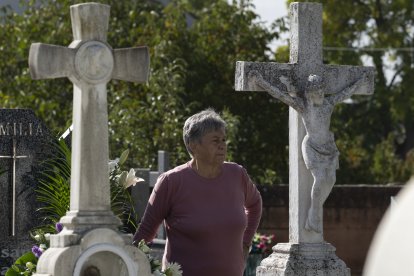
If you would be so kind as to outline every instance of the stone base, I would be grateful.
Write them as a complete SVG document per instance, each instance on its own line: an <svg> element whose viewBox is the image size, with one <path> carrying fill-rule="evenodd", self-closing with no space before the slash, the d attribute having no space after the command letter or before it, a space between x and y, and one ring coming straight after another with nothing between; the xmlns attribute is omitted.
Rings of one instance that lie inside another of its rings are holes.
<svg viewBox="0 0 414 276"><path fill-rule="evenodd" d="M88 232L80 238L80 243L76 245L58 247L64 244L57 244L57 247L51 247L43 253L38 262L35 276L71 276L92 275L111 276L115 275L124 276L151 276L151 268L146 255L134 246L132 246L132 235L126 243L127 238L122 234L110 229L98 228ZM57 235L64 236L67 234L61 232Z"/></svg>
<svg viewBox="0 0 414 276"><path fill-rule="evenodd" d="M350 270L342 260L337 257L335 253L336 249L328 243L304 243L298 244L283 243L273 246L273 254L263 260L256 270L256 275L261 276L343 276L350 276Z"/></svg>

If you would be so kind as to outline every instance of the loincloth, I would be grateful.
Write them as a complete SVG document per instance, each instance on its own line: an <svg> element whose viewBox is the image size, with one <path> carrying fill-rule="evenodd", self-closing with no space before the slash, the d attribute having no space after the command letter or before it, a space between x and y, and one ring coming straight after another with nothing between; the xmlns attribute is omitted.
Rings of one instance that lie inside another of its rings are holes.
<svg viewBox="0 0 414 276"><path fill-rule="evenodd" d="M335 143L333 133L330 132L331 136L328 142L321 144L316 143L315 141L311 141L308 135L305 136L302 143L302 153L305 164L308 169L312 169L317 168L321 169L326 168L332 168L339 169L339 160L338 162L339 151Z"/></svg>

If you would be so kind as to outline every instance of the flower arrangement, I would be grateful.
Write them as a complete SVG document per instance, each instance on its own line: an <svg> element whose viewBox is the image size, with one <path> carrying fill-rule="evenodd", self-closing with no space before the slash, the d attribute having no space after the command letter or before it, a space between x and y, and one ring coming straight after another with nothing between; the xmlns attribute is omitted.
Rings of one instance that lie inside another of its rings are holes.
<svg viewBox="0 0 414 276"><path fill-rule="evenodd" d="M144 240L141 240L138 244L138 249L140 249L147 257L150 263L151 267L151 271L154 276L182 276L182 272L181 265L177 263L168 263L166 268L163 272L161 269L161 262L150 255L151 251L151 250L147 245Z"/></svg>
<svg viewBox="0 0 414 276"><path fill-rule="evenodd" d="M8 276L16 276L21 275L28 276L32 275L36 272L36 268L37 262L40 257L45 250L50 247L50 233L45 233L42 229L38 229L29 235L37 242L38 245L34 245L31 250L32 251L26 253L16 260L15 264L11 266L8 270L5 275ZM63 225L60 223L56 223L55 228L55 234L59 233L63 229Z"/></svg>
<svg viewBox="0 0 414 276"><path fill-rule="evenodd" d="M252 254L258 254L267 255L271 253L272 251L272 247L274 243L275 239L275 235L264 235L266 234L255 233L252 243L252 248L250 252Z"/></svg>

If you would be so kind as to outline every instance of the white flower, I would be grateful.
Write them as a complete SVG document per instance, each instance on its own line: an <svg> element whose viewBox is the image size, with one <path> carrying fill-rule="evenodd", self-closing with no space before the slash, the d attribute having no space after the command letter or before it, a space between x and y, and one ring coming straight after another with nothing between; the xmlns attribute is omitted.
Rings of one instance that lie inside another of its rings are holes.
<svg viewBox="0 0 414 276"><path fill-rule="evenodd" d="M156 270L153 272L153 276L164 276L166 275L162 272L158 270Z"/></svg>
<svg viewBox="0 0 414 276"><path fill-rule="evenodd" d="M45 239L47 240L45 241L50 241L50 236L51 234L50 233L46 233L47 234L44 234Z"/></svg>
<svg viewBox="0 0 414 276"><path fill-rule="evenodd" d="M136 183L144 181L144 179L140 178L135 176L135 170L132 168L131 168L127 175L124 185L124 187L125 189L131 186L135 186L136 184Z"/></svg>
<svg viewBox="0 0 414 276"><path fill-rule="evenodd" d="M108 164L108 168L109 172L110 172L114 171L119 162L119 158L114 159L116 160L110 160Z"/></svg>
<svg viewBox="0 0 414 276"><path fill-rule="evenodd" d="M141 240L138 245L138 247L143 253L148 254L150 253L151 249L149 248L144 240Z"/></svg>
<svg viewBox="0 0 414 276"><path fill-rule="evenodd" d="M40 251L43 252L47 249L47 248L46 244L40 244L39 247Z"/></svg>
<svg viewBox="0 0 414 276"><path fill-rule="evenodd" d="M28 269L32 270L36 267L32 262L28 262L27 261L26 266Z"/></svg>
<svg viewBox="0 0 414 276"><path fill-rule="evenodd" d="M182 276L182 274L181 265L173 262L174 263L167 263L167 267L165 271L165 274L169 276Z"/></svg>

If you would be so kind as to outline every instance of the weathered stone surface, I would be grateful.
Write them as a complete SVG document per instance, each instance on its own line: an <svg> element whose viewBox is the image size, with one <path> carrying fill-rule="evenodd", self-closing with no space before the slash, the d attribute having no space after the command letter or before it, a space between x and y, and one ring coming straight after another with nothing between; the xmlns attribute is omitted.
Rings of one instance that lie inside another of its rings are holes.
<svg viewBox="0 0 414 276"><path fill-rule="evenodd" d="M273 253L267 258L262 261L260 266L256 270L258 275L269 276L323 276L327 275L332 276L350 276L350 270L346 266L344 262L335 255L335 248L331 245L327 243L309 243L293 244L287 243L285 244L277 244L273 249Z"/></svg>
<svg viewBox="0 0 414 276"><path fill-rule="evenodd" d="M44 168L41 163L46 159L50 157L54 149L51 145L55 138L51 134L43 122L37 118L33 111L28 109L0 109L0 171L7 170L4 174L0 175L0 208L2 211L0 215L1 220L0 229L0 274L4 275L7 268L11 266L17 258L31 249L33 242L29 235L29 231L41 223L39 215L35 210L41 206L37 201L35 191Z"/></svg>
<svg viewBox="0 0 414 276"><path fill-rule="evenodd" d="M105 228L96 228L83 236L81 242L77 245L66 247L59 247L54 244L58 235L51 235L51 241L52 243L51 248L44 252L37 265L38 276L55 275L63 276L82 275L90 275L84 273L89 269L93 268L99 270L101 276L109 276L118 275L122 276L131 275L151 275L151 269L149 263L145 254L130 245L132 242L132 236L122 236L115 231Z"/></svg>
<svg viewBox="0 0 414 276"><path fill-rule="evenodd" d="M329 130L331 115L336 104L355 94L373 94L374 67L324 65L322 57L322 5L317 3L292 3L290 7L291 30L290 59L290 64L242 62L236 63L236 73L235 86L236 90L265 91L290 106L289 126L290 194L290 242L294 243L307 242L323 242L322 206L330 192L335 182L339 151L336 147L333 135Z"/></svg>
<svg viewBox="0 0 414 276"><path fill-rule="evenodd" d="M335 255L333 250L329 250L329 258L336 257L337 261L326 266L326 259L309 262L308 255L316 254L320 251L311 251L303 255L309 247L305 244L313 243L312 247L324 252L325 245L323 237L323 204L327 198L336 180L336 170L339 166L338 158L339 152L335 144L334 135L329 131L331 116L335 105L355 94L372 94L374 89L374 68L367 67L323 65L322 52L322 5L318 3L291 3L290 8L290 64L242 62L236 63L235 89L241 91L265 91L289 106L289 242L290 249L279 255L265 259L257 273L259 275L297 275L349 275L348 269ZM296 253L295 244L299 246L300 255ZM338 270L338 262L345 268ZM283 262L284 258L290 262Z"/></svg>
<svg viewBox="0 0 414 276"><path fill-rule="evenodd" d="M43 78L68 77L74 84L71 179L70 210L60 221L64 226L63 231L51 238L51 247L40 257L36 275L89 275L89 273L100 275L150 275L149 263L138 249L131 246L131 238L115 231L121 222L111 212L110 197L110 188L108 176L108 120L106 83L113 78L135 81L146 81L148 76L149 56L147 47L114 50L106 42L110 6L96 3L86 3L71 6L72 27L74 40L68 48L37 43L31 46L29 57L29 64L32 77L36 79Z"/></svg>

